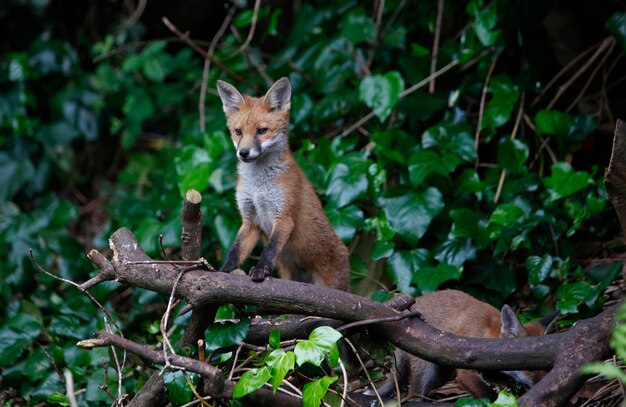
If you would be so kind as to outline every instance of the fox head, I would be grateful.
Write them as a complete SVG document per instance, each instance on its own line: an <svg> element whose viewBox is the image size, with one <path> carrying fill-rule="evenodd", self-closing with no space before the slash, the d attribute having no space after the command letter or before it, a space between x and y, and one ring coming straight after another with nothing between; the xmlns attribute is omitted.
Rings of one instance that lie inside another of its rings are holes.
<svg viewBox="0 0 626 407"><path fill-rule="evenodd" d="M508 305L504 305L501 311L501 324L500 337L505 338L513 338L529 336L540 336L545 334L550 330L559 314L558 312L552 313L538 321L525 324L522 324L513 310ZM527 388L532 387L534 383L538 382L546 373L542 371L504 371L499 373L501 373ZM502 382L496 374L484 374L482 375L489 381L497 383Z"/></svg>
<svg viewBox="0 0 626 407"><path fill-rule="evenodd" d="M260 98L250 97L239 92L235 87L224 81L217 80L217 90L222 101L228 127L234 144L237 150L238 159L247 163L252 162L263 156L275 151L283 151L288 145L287 135L291 93L291 84L287 78L283 77L274 83L264 96Z"/></svg>

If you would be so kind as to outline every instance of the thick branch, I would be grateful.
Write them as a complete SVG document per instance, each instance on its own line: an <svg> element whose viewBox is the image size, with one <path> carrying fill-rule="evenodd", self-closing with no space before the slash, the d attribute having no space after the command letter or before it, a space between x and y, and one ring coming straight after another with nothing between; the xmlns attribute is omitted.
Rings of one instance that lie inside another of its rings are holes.
<svg viewBox="0 0 626 407"><path fill-rule="evenodd" d="M248 304L286 313L313 315L352 322L375 318L383 318L398 315L397 311L383 304L377 303L353 294L314 285L270 278L260 283L252 282L248 277L221 273L208 273L200 271L188 271L179 283L176 294L193 305ZM561 341L573 336L580 330L577 326L569 332L539 337L500 339L463 338L438 330L415 318L400 321L380 323L375 325L390 341L403 350L428 360L447 365L484 370L537 369L550 369L554 363ZM124 228L115 232L110 240L114 255L114 261L117 277L133 285L165 294L169 293L178 272L168 264L129 265L124 262L148 259L130 231ZM592 335L600 342L596 346L606 342L610 329L602 329L607 325L599 325ZM591 320L610 318L614 311L610 310Z"/></svg>
<svg viewBox="0 0 626 407"><path fill-rule="evenodd" d="M202 221L203 216L200 207L202 201L202 197L198 191L192 189L187 191L183 205L182 212L181 253L183 260L197 260L201 257Z"/></svg>
<svg viewBox="0 0 626 407"><path fill-rule="evenodd" d="M127 406L128 407L157 407L166 406L169 402L169 395L163 379L157 370L155 371L147 382L143 386L139 392L134 396Z"/></svg>

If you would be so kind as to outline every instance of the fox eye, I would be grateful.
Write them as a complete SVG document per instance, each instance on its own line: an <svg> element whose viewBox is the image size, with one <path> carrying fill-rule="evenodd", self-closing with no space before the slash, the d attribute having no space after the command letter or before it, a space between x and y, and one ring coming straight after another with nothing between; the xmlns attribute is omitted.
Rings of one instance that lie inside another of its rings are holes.
<svg viewBox="0 0 626 407"><path fill-rule="evenodd" d="M260 135L261 135L265 134L268 130L268 128L266 127L261 127L263 128L258 128L257 130L257 134Z"/></svg>
<svg viewBox="0 0 626 407"><path fill-rule="evenodd" d="M242 132L240 128L236 128L235 130L235 134L238 136L241 136L242 134Z"/></svg>

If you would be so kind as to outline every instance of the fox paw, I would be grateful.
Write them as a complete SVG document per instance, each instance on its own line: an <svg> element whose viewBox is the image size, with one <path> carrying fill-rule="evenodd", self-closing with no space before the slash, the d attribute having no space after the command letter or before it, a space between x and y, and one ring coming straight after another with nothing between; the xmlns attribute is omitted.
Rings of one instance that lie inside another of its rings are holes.
<svg viewBox="0 0 626 407"><path fill-rule="evenodd" d="M253 282L261 282L270 274L270 270L268 266L259 267L255 266L250 269L249 274Z"/></svg>

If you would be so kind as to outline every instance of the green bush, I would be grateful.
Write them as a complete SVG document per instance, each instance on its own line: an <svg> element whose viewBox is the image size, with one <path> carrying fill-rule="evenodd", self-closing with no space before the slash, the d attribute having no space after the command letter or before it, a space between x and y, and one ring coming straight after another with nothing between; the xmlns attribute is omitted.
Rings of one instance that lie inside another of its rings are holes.
<svg viewBox="0 0 626 407"><path fill-rule="evenodd" d="M106 350L84 352L73 345L104 326L102 314L73 287L40 274L27 255L29 248L45 269L65 279L82 282L95 273L83 254L90 248L106 249L108 235L123 225L133 230L147 254L160 259L159 235L172 258L178 254L181 199L190 187L202 191L205 228L203 255L218 267L241 222L234 201L236 162L220 102L214 91L216 79L225 79L247 92L259 94L270 85L262 78L288 76L292 83L291 142L299 162L314 185L337 232L352 249L352 285L359 293L383 300L388 294L367 281L368 274L383 267L386 286L415 296L445 286L461 287L499 306L522 287L531 289L534 316L552 306L575 319L603 306L602 290L619 275L620 265L610 264L584 269L576 247L585 241L611 242L618 230L602 185L602 162L578 167L572 159L599 123L592 117L568 112L564 104L551 106L547 97L536 99L554 73L535 55L547 51L545 34L521 28L537 26L547 11L545 5L529 5L525 15L513 16L508 12L517 2L512 0L447 2L437 64L440 69L451 63L459 64L436 79L435 92L411 87L430 75L432 35L435 29L436 2L386 1L381 26L371 17L370 2L304 2L293 16L283 7L261 6L256 36L245 52L232 56L252 23L252 10L238 10L234 22L242 38L228 30L213 56L250 83L239 83L213 64L209 72L205 107L206 131L200 132L198 103L204 61L187 46L163 40L141 41L142 22L124 32L112 28L102 41L89 45L91 56L47 30L35 37L27 48L9 52L0 63L0 244L0 360L3 387L14 388L32 406L65 389L50 363L73 372L81 404L106 405L111 402L102 390ZM127 336L146 342L158 335L162 296L108 282L93 288L93 295L113 312ZM622 46L626 44L624 15L616 12L606 26ZM123 391L133 393L146 378L129 365ZM111 393L118 394L115 372L108 366ZM347 130L371 111L374 115L358 129ZM188 386L178 377L171 382Z"/></svg>

